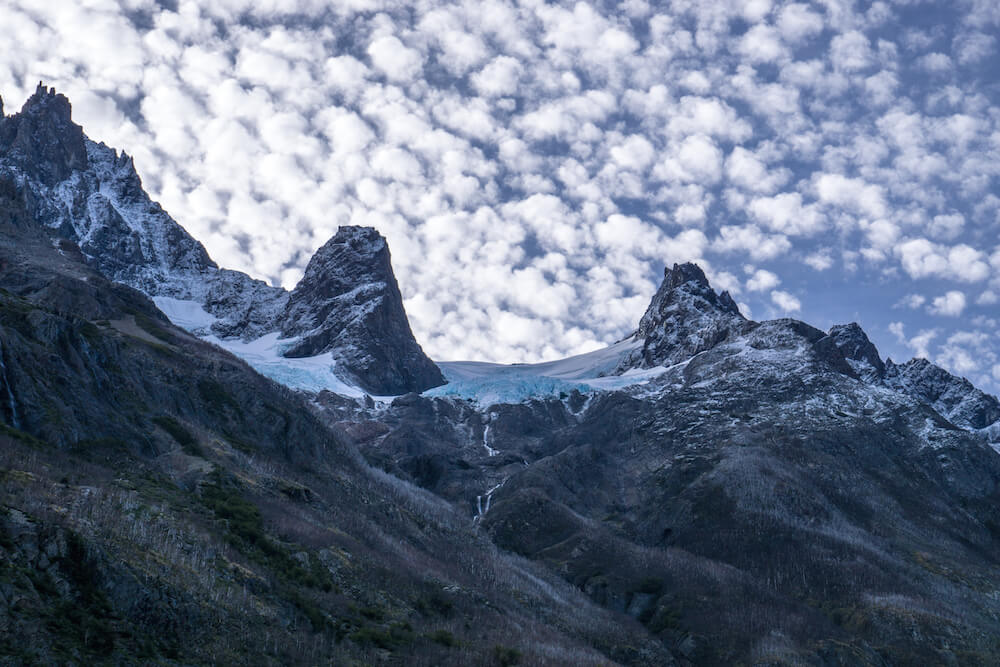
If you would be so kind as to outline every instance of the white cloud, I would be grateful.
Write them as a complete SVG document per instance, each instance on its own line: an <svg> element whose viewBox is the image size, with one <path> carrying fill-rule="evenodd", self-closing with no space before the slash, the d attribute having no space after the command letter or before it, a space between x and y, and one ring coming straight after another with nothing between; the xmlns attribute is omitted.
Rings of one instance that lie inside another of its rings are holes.
<svg viewBox="0 0 1000 667"><path fill-rule="evenodd" d="M785 168L769 168L767 164L754 153L741 146L736 146L726 160L725 168L726 175L730 182L737 186L750 191L770 194L783 185L790 178L790 171Z"/></svg>
<svg viewBox="0 0 1000 667"><path fill-rule="evenodd" d="M755 271L753 275L746 281L746 288L750 291L767 291L779 285L781 281L777 275L767 270L760 269Z"/></svg>
<svg viewBox="0 0 1000 667"><path fill-rule="evenodd" d="M952 60L947 54L937 53L931 53L921 57L918 62L919 66L926 71L932 73L941 73L949 71L952 67Z"/></svg>
<svg viewBox="0 0 1000 667"><path fill-rule="evenodd" d="M610 151L611 158L621 167L638 171L645 169L653 160L655 156L655 149L651 142L641 135L632 135L624 139L621 144L612 147Z"/></svg>
<svg viewBox="0 0 1000 667"><path fill-rule="evenodd" d="M722 175L723 156L721 151L710 137L700 134L686 137L653 171L653 175L659 180L712 184L720 180Z"/></svg>
<svg viewBox="0 0 1000 667"><path fill-rule="evenodd" d="M792 247L786 236L780 234L768 235L761 232L759 228L754 225L747 225L743 226L725 226L719 229L719 237L713 242L713 246L716 250L724 252L744 252L757 261L764 261L773 259L785 253Z"/></svg>
<svg viewBox="0 0 1000 667"><path fill-rule="evenodd" d="M940 333L936 330L922 330L915 336L906 342L907 346L914 351L914 356L918 358L930 359L929 347L931 343Z"/></svg>
<svg viewBox="0 0 1000 667"><path fill-rule="evenodd" d="M985 60L995 52L997 41L995 36L978 32L957 35L954 40L954 48L959 64L968 65L979 63Z"/></svg>
<svg viewBox="0 0 1000 667"><path fill-rule="evenodd" d="M937 315L955 317L961 315L966 306L966 298L963 292L952 290L941 296L934 298L930 306L928 306L928 312Z"/></svg>
<svg viewBox="0 0 1000 667"><path fill-rule="evenodd" d="M927 299L923 295L917 294L908 294L901 299L894 307L902 307L910 309L918 309L926 303Z"/></svg>
<svg viewBox="0 0 1000 667"><path fill-rule="evenodd" d="M840 174L820 173L813 178L819 198L822 202L847 209L862 214L878 218L886 215L888 211L883 188L877 185L867 183L864 179L846 177Z"/></svg>
<svg viewBox="0 0 1000 667"><path fill-rule="evenodd" d="M736 48L737 52L743 56L751 63L769 63L784 59L788 57L787 49L782 42L778 31L770 25L758 24L749 29L740 39Z"/></svg>
<svg viewBox="0 0 1000 667"><path fill-rule="evenodd" d="M392 81L404 82L413 80L422 69L424 58L420 51L406 47L396 36L386 35L375 39L368 45L367 52L376 68L383 72Z"/></svg>
<svg viewBox="0 0 1000 667"><path fill-rule="evenodd" d="M771 300L778 308L787 313L801 311L801 302L793 295L785 291L780 290L776 290L771 293Z"/></svg>
<svg viewBox="0 0 1000 667"><path fill-rule="evenodd" d="M928 233L932 236L944 240L952 240L958 237L961 233L965 225L965 219L963 215L958 213L944 215L938 215L934 217L928 229Z"/></svg>
<svg viewBox="0 0 1000 667"><path fill-rule="evenodd" d="M90 136L129 151L152 195L205 243L215 260L271 281L294 282L310 253L342 223L375 224L387 237L417 336L431 354L525 361L589 348L625 334L642 314L666 258L707 261L718 279L728 281L736 265L793 257L779 272L803 294L818 285L879 291L887 280L903 294L928 293L923 280L939 280L938 296L960 283L979 283L966 299L990 307L1000 292L1000 250L991 247L1000 218L995 190L1000 178L1000 112L993 69L1000 16L990 2L958 3L931 28L913 25L900 3L798 2L707 2L541 3L343 2L178 4L176 12L146 0L127 3L10 0L0 17L14 45L0 54L0 89L12 110L41 77L69 94ZM926 342L909 347L927 353L927 302L897 315ZM874 297L855 304L862 317L888 305ZM963 317L941 318L939 340L947 339ZM500 320L517 329L508 336L496 332ZM969 354L986 354L957 340Z"/></svg>
<svg viewBox="0 0 1000 667"><path fill-rule="evenodd" d="M976 302L979 305L992 305L1000 303L1000 296L995 290L986 290L977 297Z"/></svg>
<svg viewBox="0 0 1000 667"><path fill-rule="evenodd" d="M874 56L871 51L869 39L860 31L851 31L836 36L832 39L830 47L830 59L836 69L851 72L866 69L874 63Z"/></svg>
<svg viewBox="0 0 1000 667"><path fill-rule="evenodd" d="M988 369L997 360L997 355L991 348L991 337L980 331L971 331L961 330L951 334L940 348L939 353L935 361L939 364L955 373L962 374L969 374L984 368Z"/></svg>
<svg viewBox="0 0 1000 667"><path fill-rule="evenodd" d="M798 43L817 35L823 30L823 19L821 15L811 10L807 4L801 3L792 3L787 5L781 10L777 22L778 28L783 38L792 43Z"/></svg>
<svg viewBox="0 0 1000 667"><path fill-rule="evenodd" d="M752 217L766 226L775 231L790 235L811 235L820 231L825 227L826 220L816 205L803 205L802 197L798 192L792 193L782 193L772 197L756 198L750 202L749 211Z"/></svg>
<svg viewBox="0 0 1000 667"><path fill-rule="evenodd" d="M900 343L906 343L905 332L905 325L901 322L897 321L889 324L888 327L889 331L893 334Z"/></svg>
<svg viewBox="0 0 1000 667"><path fill-rule="evenodd" d="M894 253L899 256L904 269L912 278L923 278L933 276L947 277L966 282L977 282L989 277L990 268L983 253L967 245L962 244L950 247L941 246L922 238L905 240L894 248Z"/></svg>
<svg viewBox="0 0 1000 667"><path fill-rule="evenodd" d="M512 57L504 55L494 59L481 70L472 76L472 83L480 94L489 97L496 97L515 94L518 89L523 69L520 61Z"/></svg>

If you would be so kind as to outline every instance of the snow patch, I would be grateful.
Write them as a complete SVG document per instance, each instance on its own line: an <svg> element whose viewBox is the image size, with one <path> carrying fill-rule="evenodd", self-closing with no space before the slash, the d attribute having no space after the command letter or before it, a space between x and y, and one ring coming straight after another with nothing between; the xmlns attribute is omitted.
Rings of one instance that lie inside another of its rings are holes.
<svg viewBox="0 0 1000 667"><path fill-rule="evenodd" d="M152 299L156 305L168 318L174 324L198 336L211 336L211 326L219 319L205 310L202 305L194 301L184 300L163 296L157 296Z"/></svg>
<svg viewBox="0 0 1000 667"><path fill-rule="evenodd" d="M246 342L236 339L223 340L213 336L205 336L205 340L225 349L244 360L259 373L291 388L313 392L328 390L348 397L361 398L367 395L363 390L344 381L335 373L336 363L330 353L304 358L286 358L280 354L293 343L295 339L279 339L280 334L275 332L252 341ZM391 397L375 397L384 400L391 400Z"/></svg>

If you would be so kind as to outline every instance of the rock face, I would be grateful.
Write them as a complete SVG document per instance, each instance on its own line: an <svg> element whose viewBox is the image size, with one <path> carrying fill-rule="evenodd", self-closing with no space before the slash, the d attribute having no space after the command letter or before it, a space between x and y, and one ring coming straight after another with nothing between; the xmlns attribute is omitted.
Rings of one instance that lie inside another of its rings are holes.
<svg viewBox="0 0 1000 667"><path fill-rule="evenodd" d="M829 334L851 368L862 378L869 381L875 381L885 376L885 365L881 359L877 349L857 323L851 323L846 325L836 325L830 329Z"/></svg>
<svg viewBox="0 0 1000 667"><path fill-rule="evenodd" d="M960 428L976 430L986 429L1000 421L1000 404L996 397L987 394L976 388L967 380L955 376L925 359L920 358L911 360L901 365L894 364L891 360L886 364L885 381L886 385L929 404L941 415Z"/></svg>
<svg viewBox="0 0 1000 667"><path fill-rule="evenodd" d="M444 379L413 338L382 239L383 252L338 253L337 247L347 247L335 237L310 264L307 280L292 294L239 272L218 268L204 248L147 195L130 157L86 138L81 127L71 121L71 106L66 97L41 85L18 114L0 118L0 190L25 203L28 221L41 221L49 234L74 242L90 264L111 280L133 287L152 297L167 297L197 303L217 319L210 329L218 337L252 340L273 332L308 334L308 338L292 344L293 357L330 352L338 362L337 370L369 392L401 394L442 384ZM351 261L350 268L335 266L341 261ZM353 306L368 308L364 317ZM355 236L378 233L354 230Z"/></svg>
<svg viewBox="0 0 1000 667"><path fill-rule="evenodd" d="M745 329L748 321L740 314L738 307L727 292L717 293L711 288L703 271L696 264L686 263L664 269L664 278L640 322L635 338L643 341L643 349L621 363L620 371L641 367L646 368L677 363L714 346L736 333Z"/></svg>
<svg viewBox="0 0 1000 667"><path fill-rule="evenodd" d="M71 106L65 97L40 84L34 94L27 100L18 114L0 121L0 149L10 161L21 166L26 176L36 179L46 185L51 186L70 177L75 170L85 169L88 161L84 136L81 127L71 121Z"/></svg>
<svg viewBox="0 0 1000 667"><path fill-rule="evenodd" d="M392 270L389 250L384 238L372 228L344 226L311 259L301 280L292 292L282 319L282 337L297 337L297 342L285 354L289 357L313 356L333 351L338 362L349 368L359 384L380 395L396 395L438 386L445 382L440 370L426 357L414 338L406 317L399 288Z"/></svg>

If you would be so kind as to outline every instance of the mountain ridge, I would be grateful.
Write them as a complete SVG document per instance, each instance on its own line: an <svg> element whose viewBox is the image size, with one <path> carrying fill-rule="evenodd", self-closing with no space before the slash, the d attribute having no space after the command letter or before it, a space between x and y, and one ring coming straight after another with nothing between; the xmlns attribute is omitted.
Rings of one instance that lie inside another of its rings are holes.
<svg viewBox="0 0 1000 667"><path fill-rule="evenodd" d="M400 342L408 331L385 240L373 230L345 227L317 252L296 290L284 292L216 267L205 272L196 246L161 247L173 221L148 201L127 158L90 141L86 171L46 132L22 132L5 117L0 127L0 247L0 491L0 604L0 627L13 628L32 652L23 660L88 662L136 654L171 664L254 659L275 664L339 660L475 664L531 664L990 664L1000 652L1000 521L997 400L927 361L887 362L855 322L823 331L797 319L747 320L727 293L717 293L696 264L672 265L631 337L603 350L540 365L443 364L449 384L419 394L402 386L428 382ZM320 382L303 387L295 373L328 372L332 362L377 374L352 380L374 386L384 368L401 395L338 394ZM406 327L381 340L399 356L379 358L358 343L381 328L369 316ZM250 352L285 371L285 388L257 374ZM42 88L37 101L66 116L69 102ZM206 338L212 345L171 324L165 312ZM0 632L0 653L18 655L16 648ZM291 311L288 330L274 327ZM246 363L226 352L242 348Z"/></svg>
<svg viewBox="0 0 1000 667"><path fill-rule="evenodd" d="M238 272L219 268L204 248L145 193L131 157L87 139L81 127L72 122L70 101L39 82L36 92L26 101L21 111L0 121L0 176L21 190L30 201L34 218L44 219L52 232L77 244L87 259L109 278L136 288L149 295L196 302L217 319L212 328L220 338L257 339L272 332L304 329L292 319L303 309L288 309L290 297L297 294L300 306L303 290L288 292ZM390 265L368 266L372 281L387 284L378 298L387 302L375 311L382 316L361 331L350 323L333 320L326 322L328 346L310 349L313 354L334 353L344 373L372 393L394 394L423 390L445 381L412 337ZM379 358L384 371L374 375L367 368L373 355ZM415 370L407 372L396 358L396 349ZM351 329L356 337L350 340L334 332L343 328ZM360 272L355 278L361 282L366 276Z"/></svg>

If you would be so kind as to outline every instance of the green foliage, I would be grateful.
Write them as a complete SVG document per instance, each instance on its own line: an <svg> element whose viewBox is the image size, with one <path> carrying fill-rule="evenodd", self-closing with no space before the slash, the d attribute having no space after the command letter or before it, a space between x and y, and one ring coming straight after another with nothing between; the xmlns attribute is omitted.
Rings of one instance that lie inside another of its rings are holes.
<svg viewBox="0 0 1000 667"><path fill-rule="evenodd" d="M75 533L69 533L67 539L67 554L60 564L62 570L75 592L76 600L60 600L49 611L46 625L51 632L61 638L60 648L68 652L73 648L93 656L109 656L115 649L116 635L113 624L117 619L107 598L98 586L98 573L86 550L83 540ZM40 585L45 576L39 575L33 582L39 592L50 598L59 599L58 592Z"/></svg>
<svg viewBox="0 0 1000 667"><path fill-rule="evenodd" d="M680 629L680 614L679 610L668 605L661 605L656 610L647 624L647 627L654 635L668 629L673 630Z"/></svg>
<svg viewBox="0 0 1000 667"><path fill-rule="evenodd" d="M127 454L131 449L130 443L119 438L96 438L77 441L70 446L71 451L78 454L92 454L96 452Z"/></svg>
<svg viewBox="0 0 1000 667"><path fill-rule="evenodd" d="M174 440L179 444L185 453L195 456L204 457L204 453L195 437L182 425L177 420L170 416L158 416L151 419L155 424L171 435Z"/></svg>
<svg viewBox="0 0 1000 667"><path fill-rule="evenodd" d="M238 491L225 483L219 471L214 471L202 487L201 500L218 517L227 521L227 540L254 561L271 570L280 580L326 591L333 591L333 583L327 570L310 553L308 568L293 557L286 547L273 541L264 531L262 517L257 506L245 499Z"/></svg>
<svg viewBox="0 0 1000 667"><path fill-rule="evenodd" d="M47 448L48 444L27 432L17 429L0 422L0 432L33 448Z"/></svg>
<svg viewBox="0 0 1000 667"><path fill-rule="evenodd" d="M519 650L501 645L495 645L493 651L493 658L495 663L501 667L509 667L520 664L523 655Z"/></svg>
<svg viewBox="0 0 1000 667"><path fill-rule="evenodd" d="M359 609L358 612L364 617L370 620L379 621L384 620L386 615L384 610L379 607L370 606Z"/></svg>
<svg viewBox="0 0 1000 667"><path fill-rule="evenodd" d="M263 531L261 514L257 506L248 501L237 491L224 485L220 474L216 471L209 476L209 481L202 486L201 500L219 518L228 521L228 529L232 537L247 547L261 547L269 542Z"/></svg>
<svg viewBox="0 0 1000 667"><path fill-rule="evenodd" d="M393 650L402 646L412 644L414 637L412 630L408 624L400 623L392 623L388 628L365 626L350 634L349 638L356 643L364 645L370 645L387 650Z"/></svg>
<svg viewBox="0 0 1000 667"><path fill-rule="evenodd" d="M242 415L242 409L239 403L221 383L209 378L205 378L198 381L197 386L199 394L204 402L205 402L214 410L220 412L224 412L226 408L230 408L238 414Z"/></svg>
<svg viewBox="0 0 1000 667"><path fill-rule="evenodd" d="M446 647L454 647L458 645L458 641L450 631L439 629L430 634L428 638L432 641Z"/></svg>
<svg viewBox="0 0 1000 667"><path fill-rule="evenodd" d="M633 592L656 595L664 589L664 582L662 578L658 577L646 577L639 582Z"/></svg>
<svg viewBox="0 0 1000 667"><path fill-rule="evenodd" d="M305 597L296 590L291 593L291 600L309 621L314 632L320 632L326 629L330 624L329 618L313 600Z"/></svg>
<svg viewBox="0 0 1000 667"><path fill-rule="evenodd" d="M177 340L174 335L161 326L157 321L144 314L135 311L133 314L136 324L145 331L156 338L169 344L174 344Z"/></svg>
<svg viewBox="0 0 1000 667"><path fill-rule="evenodd" d="M453 603L448 599L439 591L434 591L428 594L424 595L417 598L414 603L414 608L420 613L425 616L438 616L447 617L451 615L453 611Z"/></svg>

